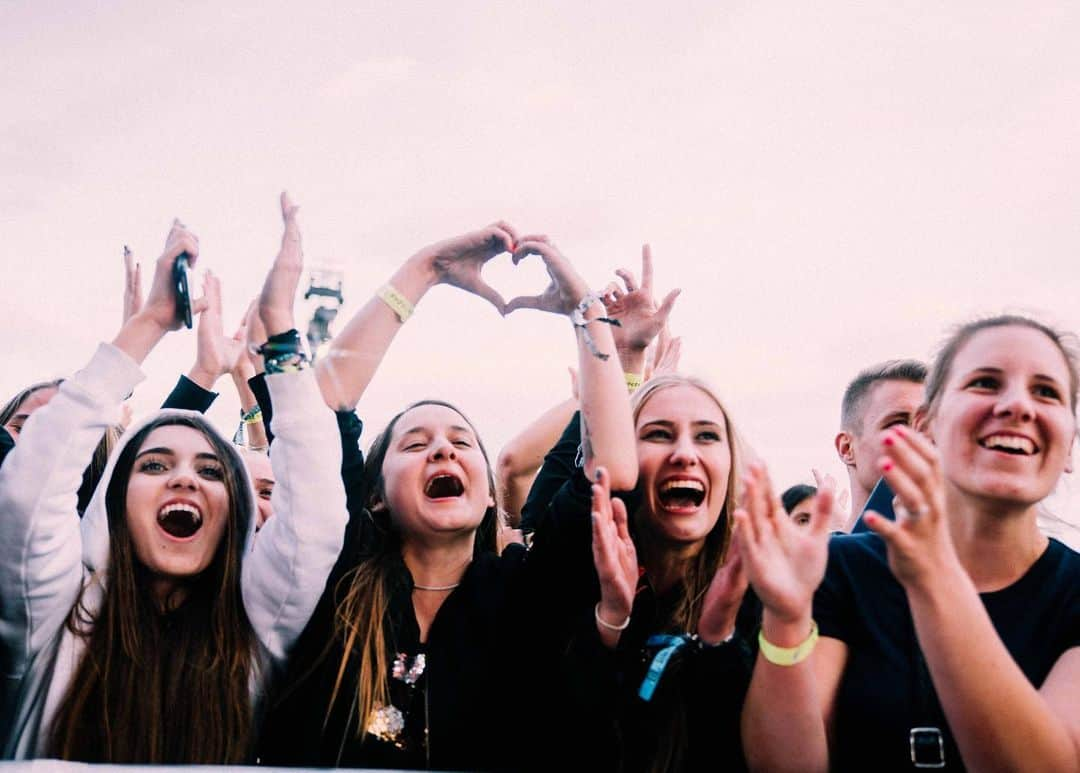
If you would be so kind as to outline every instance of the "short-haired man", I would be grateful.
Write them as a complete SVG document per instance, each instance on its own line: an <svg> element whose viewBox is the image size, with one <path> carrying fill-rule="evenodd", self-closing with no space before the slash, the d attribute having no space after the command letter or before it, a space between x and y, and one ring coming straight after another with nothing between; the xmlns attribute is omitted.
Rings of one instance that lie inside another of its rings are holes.
<svg viewBox="0 0 1080 773"><path fill-rule="evenodd" d="M863 370L848 384L843 397L841 411L841 429L834 441L840 459L847 468L850 482L852 522L861 512L881 474L876 464L882 453L882 441L889 428L901 424L910 427L916 411L923 401L923 386L927 373L926 365L916 360L891 360Z"/></svg>

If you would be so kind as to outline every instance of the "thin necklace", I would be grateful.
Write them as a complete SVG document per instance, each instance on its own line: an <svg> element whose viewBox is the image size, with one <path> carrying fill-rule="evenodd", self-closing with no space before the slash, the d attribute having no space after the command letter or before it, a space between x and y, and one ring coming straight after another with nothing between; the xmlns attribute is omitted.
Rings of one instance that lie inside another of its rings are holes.
<svg viewBox="0 0 1080 773"><path fill-rule="evenodd" d="M435 586L423 585L414 583L414 589L428 591L445 591L457 588L460 584L460 582L442 586Z"/></svg>

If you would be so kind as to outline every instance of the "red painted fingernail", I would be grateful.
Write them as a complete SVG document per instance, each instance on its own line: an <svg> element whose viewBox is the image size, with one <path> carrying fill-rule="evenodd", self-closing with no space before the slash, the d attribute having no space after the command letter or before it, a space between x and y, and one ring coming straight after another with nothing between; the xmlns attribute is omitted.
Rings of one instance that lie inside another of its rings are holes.
<svg viewBox="0 0 1080 773"><path fill-rule="evenodd" d="M894 466L893 462L890 460L883 463L882 466L883 471L887 472L892 470Z"/></svg>
<svg viewBox="0 0 1080 773"><path fill-rule="evenodd" d="M892 446L896 442L891 434L884 437L883 444L887 446Z"/></svg>

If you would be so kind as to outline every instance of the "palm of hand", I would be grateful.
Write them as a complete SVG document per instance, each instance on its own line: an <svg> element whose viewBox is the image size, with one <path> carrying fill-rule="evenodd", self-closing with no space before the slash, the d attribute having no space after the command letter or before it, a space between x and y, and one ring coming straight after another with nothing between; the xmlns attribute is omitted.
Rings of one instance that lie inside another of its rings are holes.
<svg viewBox="0 0 1080 773"><path fill-rule="evenodd" d="M787 610L794 616L809 603L824 574L827 561L827 539L823 540L806 530L791 523L781 514L775 518L784 518L777 525L772 538L759 540L756 562L748 566L750 579L763 603L769 608L779 612Z"/></svg>
<svg viewBox="0 0 1080 773"><path fill-rule="evenodd" d="M664 320L657 313L658 307L651 293L641 287L605 303L608 316L618 320L621 326L613 326L612 331L616 346L621 349L633 349L644 350L660 331Z"/></svg>
<svg viewBox="0 0 1080 773"><path fill-rule="evenodd" d="M726 562L716 573L705 595L699 625L699 632L710 639L727 635L734 625L736 616L743 599L749 583L736 545L732 545Z"/></svg>

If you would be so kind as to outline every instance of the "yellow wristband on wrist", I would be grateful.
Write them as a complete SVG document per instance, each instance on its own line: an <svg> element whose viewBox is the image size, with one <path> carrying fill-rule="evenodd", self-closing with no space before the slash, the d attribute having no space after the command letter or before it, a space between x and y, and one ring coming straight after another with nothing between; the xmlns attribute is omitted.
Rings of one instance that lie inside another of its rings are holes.
<svg viewBox="0 0 1080 773"><path fill-rule="evenodd" d="M379 288L376 294L397 316L402 324L414 313L414 305L389 283Z"/></svg>
<svg viewBox="0 0 1080 773"><path fill-rule="evenodd" d="M629 392L633 392L641 386L643 382L643 380L641 376L635 373L625 372L624 374L625 382Z"/></svg>
<svg viewBox="0 0 1080 773"><path fill-rule="evenodd" d="M771 643L765 638L763 630L759 632L758 638L760 651L764 658L771 663L780 666L793 666L807 659L814 649L819 637L819 630L816 621L812 621L812 630L806 639L795 647L789 648L780 647Z"/></svg>

